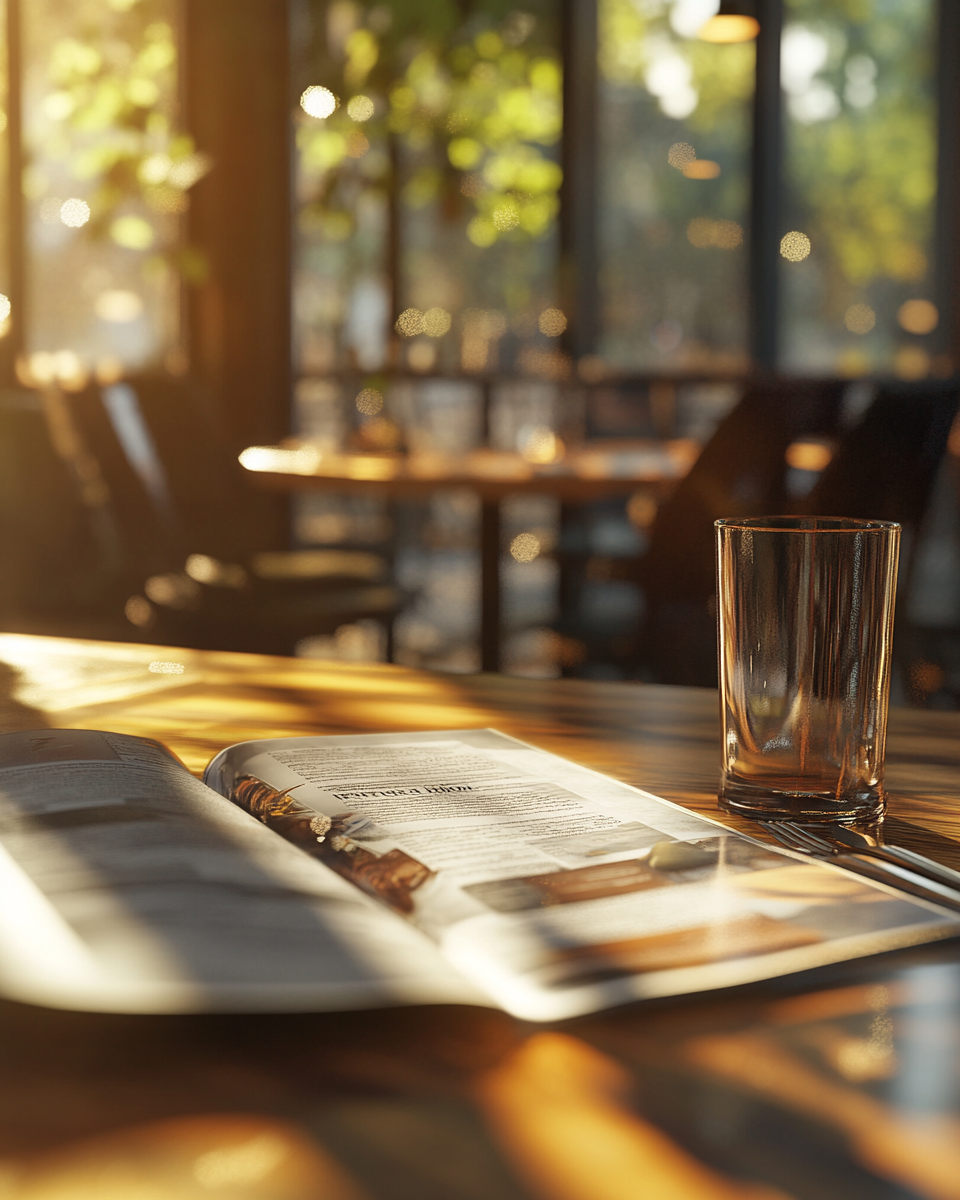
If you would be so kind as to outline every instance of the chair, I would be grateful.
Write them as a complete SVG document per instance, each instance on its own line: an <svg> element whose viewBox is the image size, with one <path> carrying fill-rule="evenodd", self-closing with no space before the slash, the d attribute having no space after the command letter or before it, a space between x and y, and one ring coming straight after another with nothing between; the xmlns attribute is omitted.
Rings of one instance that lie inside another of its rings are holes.
<svg viewBox="0 0 960 1200"><path fill-rule="evenodd" d="M739 405L721 423L688 476L658 514L652 528L649 549L637 566L647 605L638 658L639 673L658 682L705 686L716 685L716 627L713 522L719 518L784 513L868 517L900 521L905 530L901 572L904 585L909 586L915 541L960 397L957 382L910 384L891 381L877 385L873 401L859 419L846 429L851 389L864 386L837 381L778 380L751 384ZM806 497L790 496L786 451L793 442L813 437L836 441L839 448Z"/></svg>
<svg viewBox="0 0 960 1200"><path fill-rule="evenodd" d="M200 648L290 654L302 639L331 633L345 622L372 618L388 627L401 597L386 580L387 560L366 550L276 551L270 544L273 523L265 512L275 500L261 497L245 484L242 470L199 393L188 384L143 378L87 390L70 401L79 423L95 451L116 503L121 527L124 596L117 605L142 638ZM136 636L128 623L125 636Z"/></svg>
<svg viewBox="0 0 960 1200"><path fill-rule="evenodd" d="M933 483L944 454L950 429L960 403L960 382L883 383L861 422L848 433L801 508L812 515L827 515L894 520L903 524L907 540L913 541L926 510Z"/></svg>
<svg viewBox="0 0 960 1200"><path fill-rule="evenodd" d="M102 597L115 577L121 558L119 528L98 465L77 437L61 393L10 390L0 393L0 620L8 631L108 636L110 626L101 619Z"/></svg>
<svg viewBox="0 0 960 1200"><path fill-rule="evenodd" d="M896 701L927 705L930 696L940 693L939 705L956 706L959 689L948 681L958 675L956 660L960 654L960 630L931 627L923 618L923 598L915 593L926 585L928 573L917 573L925 531L932 495L942 468L948 439L960 405L960 380L938 382L884 384L861 423L848 435L807 500L804 511L817 515L856 516L898 521L903 527L893 650L893 693ZM950 479L940 479L947 492L940 506L956 507L960 497L951 494Z"/></svg>
<svg viewBox="0 0 960 1200"><path fill-rule="evenodd" d="M723 419L692 468L668 501L661 506L651 529L648 549L636 565L636 577L643 591L646 607L635 668L641 676L658 682L696 686L716 686L716 626L713 522L719 518L789 511L797 507L787 492L786 452L791 443L805 437L833 437L840 426L845 383L837 381L771 379L750 383L738 405Z"/></svg>

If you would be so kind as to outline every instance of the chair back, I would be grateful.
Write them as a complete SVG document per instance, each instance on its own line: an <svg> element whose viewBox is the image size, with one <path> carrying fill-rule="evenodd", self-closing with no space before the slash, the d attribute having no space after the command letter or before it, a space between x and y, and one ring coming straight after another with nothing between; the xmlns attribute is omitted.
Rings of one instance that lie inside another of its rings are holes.
<svg viewBox="0 0 960 1200"><path fill-rule="evenodd" d="M960 380L916 383L894 382L880 384L874 401L861 420L842 440L837 452L803 505L803 511L814 515L869 518L898 521L913 535L926 512L935 477L946 450L948 436L960 402Z"/></svg>
<svg viewBox="0 0 960 1200"><path fill-rule="evenodd" d="M791 443L805 436L834 436L842 416L843 381L773 379L750 382L739 404L722 420L692 468L659 511L651 529L649 547L639 564L639 580L647 604L638 651L640 674L659 682L695 686L716 686L716 650L714 521L723 517L743 517L788 511L794 506L787 493L785 453Z"/></svg>
<svg viewBox="0 0 960 1200"><path fill-rule="evenodd" d="M754 384L719 427L685 480L661 510L652 528L650 547L641 564L641 580L648 606L640 654L647 673L660 682L712 686L716 683L714 547L713 522L719 518L794 513L896 520L906 528L900 575L906 585L911 573L911 554L960 400L958 381L919 383L885 382L877 386L872 402L852 428L842 429L851 407L843 402L858 385L834 381L779 381ZM787 490L786 451L792 442L813 436L839 441L838 449L808 496L792 499Z"/></svg>

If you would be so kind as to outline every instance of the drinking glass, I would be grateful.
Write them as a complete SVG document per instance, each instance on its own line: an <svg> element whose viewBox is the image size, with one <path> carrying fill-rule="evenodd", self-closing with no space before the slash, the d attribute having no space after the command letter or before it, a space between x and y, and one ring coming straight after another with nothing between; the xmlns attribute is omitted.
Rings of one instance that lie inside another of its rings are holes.
<svg viewBox="0 0 960 1200"><path fill-rule="evenodd" d="M719 669L723 738L720 807L753 818L846 822L877 818L884 808L883 772L900 525L887 521L787 516L716 521L719 625Z"/></svg>

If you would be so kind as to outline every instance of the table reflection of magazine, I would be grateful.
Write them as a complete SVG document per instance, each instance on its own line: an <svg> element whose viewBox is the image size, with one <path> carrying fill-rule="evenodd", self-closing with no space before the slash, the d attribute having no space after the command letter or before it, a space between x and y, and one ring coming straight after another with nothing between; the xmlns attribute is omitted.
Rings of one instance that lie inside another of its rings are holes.
<svg viewBox="0 0 960 1200"><path fill-rule="evenodd" d="M369 818L360 813L347 812L330 816L299 802L290 794L295 788L280 792L252 776L242 776L236 780L229 794L230 799L272 829L372 896L404 915L414 912L413 893L436 873L398 848L377 850L376 843L385 841L388 835Z"/></svg>

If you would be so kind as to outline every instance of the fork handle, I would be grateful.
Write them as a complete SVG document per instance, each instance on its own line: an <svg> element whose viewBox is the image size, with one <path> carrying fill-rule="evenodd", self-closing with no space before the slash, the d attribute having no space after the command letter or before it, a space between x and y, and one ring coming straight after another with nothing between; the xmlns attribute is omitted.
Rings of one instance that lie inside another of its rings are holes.
<svg viewBox="0 0 960 1200"><path fill-rule="evenodd" d="M865 848L858 852L910 870L917 874L955 890L960 890L960 873L942 865L924 856L902 847L884 845L873 848Z"/></svg>
<svg viewBox="0 0 960 1200"><path fill-rule="evenodd" d="M879 859L871 853L850 853L842 852L833 856L832 862L873 880L887 885L916 897L960 913L960 892L955 887L943 885L937 881L919 875L904 864Z"/></svg>

